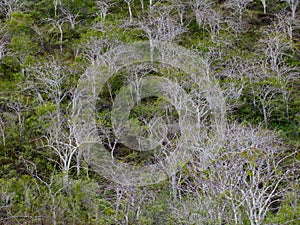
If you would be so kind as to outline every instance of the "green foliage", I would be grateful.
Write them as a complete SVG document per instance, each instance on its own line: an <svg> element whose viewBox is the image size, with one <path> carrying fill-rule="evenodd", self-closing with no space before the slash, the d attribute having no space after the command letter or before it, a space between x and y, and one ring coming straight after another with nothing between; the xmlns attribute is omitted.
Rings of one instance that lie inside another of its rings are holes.
<svg viewBox="0 0 300 225"><path fill-rule="evenodd" d="M278 212L274 215L270 214L266 221L266 223L275 223L282 224L287 223L292 225L296 225L299 224L300 218L299 219L300 210L299 191L299 187L294 187L296 188L292 192L288 194L285 200L281 206Z"/></svg>
<svg viewBox="0 0 300 225"><path fill-rule="evenodd" d="M49 102L47 103L46 103L42 105L38 105L35 110L35 114L38 116L39 116L49 113L54 112L56 108L56 105Z"/></svg>
<svg viewBox="0 0 300 225"><path fill-rule="evenodd" d="M11 18L8 22L9 30L11 33L15 35L30 34L32 33L31 25L33 24L33 20L31 15L20 12L15 12L11 14Z"/></svg>

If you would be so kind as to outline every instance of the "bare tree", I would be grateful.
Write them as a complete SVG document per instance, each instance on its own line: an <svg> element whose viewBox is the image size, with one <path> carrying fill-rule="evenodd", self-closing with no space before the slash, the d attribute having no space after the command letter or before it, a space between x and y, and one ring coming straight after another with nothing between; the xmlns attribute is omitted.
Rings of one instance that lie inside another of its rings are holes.
<svg viewBox="0 0 300 225"><path fill-rule="evenodd" d="M140 190L137 188L129 186L125 186L115 185L117 186L110 187L108 188L113 188L116 193L115 196L115 208L117 215L120 215L122 219L121 218L122 223L127 225L131 223L131 221L135 221L139 219L141 211L141 207L143 203L149 195L146 190Z"/></svg>
<svg viewBox="0 0 300 225"><path fill-rule="evenodd" d="M144 0L140 0L141 5L142 9L143 12L144 10Z"/></svg>
<svg viewBox="0 0 300 225"><path fill-rule="evenodd" d="M283 1L287 2L291 10L292 14L292 18L295 19L296 17L296 13L299 2L298 0L280 0Z"/></svg>
<svg viewBox="0 0 300 225"><path fill-rule="evenodd" d="M186 181L184 193L190 197L188 202L182 200L178 201L172 206L173 212L177 217L190 221L201 221L216 224L240 224L243 219L243 212L246 212L247 219L251 225L257 225L262 224L268 212L273 209L274 205L281 201L286 194L287 189L282 184L292 175L291 171L284 168L285 159L293 155L284 155L285 149L278 137L270 131L264 130L260 127L256 128L234 123L226 127L226 139L223 146L223 150L218 152L217 156L213 160L209 160L207 169L202 169L200 157L193 158L190 165L190 178Z"/></svg>
<svg viewBox="0 0 300 225"><path fill-rule="evenodd" d="M264 122L265 126L268 127L269 121L269 119L272 113L275 108L275 104L274 103L276 95L280 93L280 90L277 88L272 84L256 83L257 84L252 84L252 93L254 97L253 99L253 103L255 107L259 109L259 111L263 114Z"/></svg>
<svg viewBox="0 0 300 225"><path fill-rule="evenodd" d="M189 6L187 2L179 0L169 0L170 4L175 8L179 17L181 26L184 26L184 20L185 16L187 13L188 6Z"/></svg>
<svg viewBox="0 0 300 225"><path fill-rule="evenodd" d="M285 61L284 59L287 55L287 51L291 49L292 45L292 43L291 42L286 40L286 35L281 31L280 27L279 27L275 25L274 26L268 27L264 30L264 34L262 39L259 40L261 48L259 50L263 52L271 66L271 67L274 71L278 71L281 64Z"/></svg>
<svg viewBox="0 0 300 225"><path fill-rule="evenodd" d="M40 184L38 183L40 183L45 186L48 192L48 197L50 197L50 202L51 202L49 206L51 211L53 224L55 225L58 223L59 205L57 198L57 197L63 190L64 189L59 183L60 178L57 176L55 176L55 170L53 170L53 171L49 177L45 178L44 178L38 174L38 169L36 164L32 162L24 160L23 159L23 163L24 163L29 174L32 176L34 180L36 185L39 186Z"/></svg>
<svg viewBox="0 0 300 225"><path fill-rule="evenodd" d="M260 0L263 6L264 14L266 14L267 4L267 0Z"/></svg>
<svg viewBox="0 0 300 225"><path fill-rule="evenodd" d="M1 24L2 27L0 29L0 36L1 34L0 39L0 59L2 59L4 57L7 50L6 51L6 46L8 43L8 39L7 41L8 37L7 32L5 30L5 26L4 28Z"/></svg>
<svg viewBox="0 0 300 225"><path fill-rule="evenodd" d="M150 43L151 51L151 60L153 60L154 48L155 47L157 42L160 41L172 42L175 38L177 36L185 32L185 28L180 25L171 15L171 8L169 7L156 7L158 8L153 8L153 11L147 14L146 17L139 21L137 25L139 29L143 30L148 38Z"/></svg>
<svg viewBox="0 0 300 225"><path fill-rule="evenodd" d="M4 15L6 18L10 18L12 13L18 11L22 10L24 6L25 6L29 3L25 1L15 0L1 0L0 3L0 13Z"/></svg>
<svg viewBox="0 0 300 225"><path fill-rule="evenodd" d="M151 12L152 10L154 5L154 1L157 1L155 0L149 0L149 8ZM157 2L159 2L158 0Z"/></svg>
<svg viewBox="0 0 300 225"><path fill-rule="evenodd" d="M69 90L65 88L69 76L66 69L58 60L59 59L52 58L52 62L41 62L28 68L28 73L31 77L27 84L30 86L24 89L28 89L39 96L39 100L41 104L49 107L45 116L44 121L46 123L44 139L45 141L39 146L50 149L59 160L53 159L60 167L64 175L65 185L68 181L68 173L72 166L72 160L77 150L77 146L74 137L74 129L72 125L72 121L69 120L63 115L69 112L64 105L63 102L69 92Z"/></svg>
<svg viewBox="0 0 300 225"><path fill-rule="evenodd" d="M1 222L3 221L2 218L4 218L10 216L11 216L12 212L11 213L10 205L12 204L12 200L16 193L15 192L10 186L11 184L8 182L1 182L0 185L0 195L1 207L0 205L1 215ZM4 214L6 215L3 215Z"/></svg>
<svg viewBox="0 0 300 225"><path fill-rule="evenodd" d="M60 50L62 53L63 49L63 36L64 32L63 28L64 22L65 24L68 20L68 18L63 18L53 19L49 18L45 20L50 23L53 27L53 29L58 29L59 31L59 42ZM74 24L73 24L74 26L76 25Z"/></svg>
<svg viewBox="0 0 300 225"><path fill-rule="evenodd" d="M261 58L260 61L256 61L254 66L249 71L247 75L249 80L249 84L251 89L251 94L253 97L253 105L263 114L264 122L265 126L268 128L269 120L273 112L276 108L277 103L283 99L285 103L286 107L286 115L289 116L289 110L290 90L289 86L294 79L297 73L297 68L290 68L286 65L282 65L278 71L272 71L269 65L265 63Z"/></svg>
<svg viewBox="0 0 300 225"><path fill-rule="evenodd" d="M76 21L78 17L80 14L79 12L75 14L76 13L71 12L69 9L65 8L62 7L61 10L63 14L65 19L70 23L72 30L76 29L75 28L75 25L79 23L81 21Z"/></svg>
<svg viewBox="0 0 300 225"><path fill-rule="evenodd" d="M227 106L228 108L232 107L236 107L241 96L242 96L248 82L246 78L251 71L252 67L252 65L250 65L249 61L240 56L235 56L225 61L221 64L223 69L216 73L216 76L226 80L222 86L224 91L223 93L224 97L228 100Z"/></svg>
<svg viewBox="0 0 300 225"><path fill-rule="evenodd" d="M25 118L24 111L25 113L28 109L27 103L22 102L20 98L16 99L18 100L13 100L7 103L7 107L11 110L12 110L13 113L17 115L18 120L19 132L19 136L22 141L24 137L24 126Z"/></svg>
<svg viewBox="0 0 300 225"><path fill-rule="evenodd" d="M221 28L221 17L219 13L214 9L215 2L210 0L194 0L190 3L192 4L192 8L195 14L196 18L196 20L199 26L203 26L203 28L207 30L210 34L212 39L217 35L218 35Z"/></svg>
<svg viewBox="0 0 300 225"><path fill-rule="evenodd" d="M232 202L237 206L242 206L246 211L250 224L257 225L262 223L267 213L275 203L285 196L285 187L278 187L291 175L289 170L284 170L284 160L292 155L283 156L285 149L278 137L271 132L262 130L261 128L252 128L233 124L227 135L230 139L226 145L227 151L223 153L225 161L219 161L221 170L217 170L216 174L221 184L222 193ZM230 192L234 192L233 196Z"/></svg>
<svg viewBox="0 0 300 225"><path fill-rule="evenodd" d="M263 114L264 122L265 126L268 127L270 117L275 109L278 102L284 99L286 104L287 114L288 116L288 108L289 94L290 96L288 85L292 81L295 74L295 70L286 66L287 65L282 64L278 70L272 70L272 66L262 57L257 56L249 65L249 69L246 75L248 79L251 94L253 98L253 105Z"/></svg>
<svg viewBox="0 0 300 225"><path fill-rule="evenodd" d="M56 18L57 16L58 7L62 7L62 0L53 0L54 12Z"/></svg>
<svg viewBox="0 0 300 225"><path fill-rule="evenodd" d="M72 167L73 167L72 162L76 155L78 148L74 139L73 135L72 130L74 130L72 126L66 122L62 124L57 124L55 120L48 129L47 133L44 137L46 142L40 147L48 149L54 152L57 157L58 157L59 161L53 160L55 162L59 165L64 177L64 186L68 185L69 177L69 173ZM77 165L78 171L79 174L79 165ZM59 128L56 126L60 126Z"/></svg>
<svg viewBox="0 0 300 225"><path fill-rule="evenodd" d="M246 10L249 3L253 1L251 0L226 0L224 4L227 8L231 9L231 13L225 18L225 22L226 22L228 27L233 31L236 36L237 40L239 37L238 35L244 32L245 32L246 25L245 27L246 22L243 18L244 13Z"/></svg>
<svg viewBox="0 0 300 225"><path fill-rule="evenodd" d="M237 14L240 22L242 21L242 18L243 14L247 7L249 3L253 1L254 0L227 0L225 3L225 5L229 8L233 10L233 12Z"/></svg>
<svg viewBox="0 0 300 225"><path fill-rule="evenodd" d="M2 138L2 142L4 146L6 143L5 127L5 124L2 118L0 116L0 135Z"/></svg>
<svg viewBox="0 0 300 225"><path fill-rule="evenodd" d="M133 17L131 5L133 2L133 0L124 0L126 3L128 7L129 14L130 18L130 24L133 20Z"/></svg>
<svg viewBox="0 0 300 225"><path fill-rule="evenodd" d="M15 134L19 134L20 139L22 133L21 129L24 128L24 124L22 122L24 122L25 117L26 116L19 112L19 118L17 114L17 113L12 110L9 106L9 104L13 104L14 101L12 99L8 99L0 103L1 107L0 116L0 133L1 141L4 146L8 143L7 140ZM21 120L21 124L20 123Z"/></svg>
<svg viewBox="0 0 300 225"><path fill-rule="evenodd" d="M119 43L117 40L112 40L103 38L101 39L100 39L96 37L92 36L79 46L79 50L83 55L89 62L90 63L94 64L98 62L102 59L103 59L103 54L108 50Z"/></svg>
<svg viewBox="0 0 300 225"><path fill-rule="evenodd" d="M104 20L105 20L106 17L110 8L115 4L112 0L99 0L101 1L97 1L97 5L100 12L100 18Z"/></svg>
<svg viewBox="0 0 300 225"><path fill-rule="evenodd" d="M85 152L80 151L80 147L84 144L89 143L93 143L97 142L90 137L95 135L92 128L89 124L82 124L79 119L81 115L80 116L81 108L86 106L79 101L78 102L78 97L84 95L78 88L74 88L71 94L71 102L67 113L69 118L66 124L68 129L67 132L68 138L65 140L69 140L68 144L69 152L69 168L71 168L71 164L74 156L76 159L76 166L77 174L79 177L81 168L85 169L87 177L89 178L89 171L90 161L91 157L94 157L93 152L86 148Z"/></svg>
<svg viewBox="0 0 300 225"><path fill-rule="evenodd" d="M288 34L286 34L280 23L274 23L273 26L267 27L264 33L264 37L259 40L259 47L257 53L261 55L255 59L253 66L254 72L248 74L252 85L252 92L254 96L254 105L258 106L256 100L256 98L261 105L265 123L267 125L268 118L271 114L272 108L274 108L272 101L276 100L280 95L284 99L286 106L286 112L288 116L290 90L289 86L291 85L292 81L296 79L296 75L298 70L296 67L292 67L287 64L286 61L288 54L287 52L292 49L292 44L291 40L288 40Z"/></svg>
<svg viewBox="0 0 300 225"><path fill-rule="evenodd" d="M69 183L69 174L70 170L76 167L78 176L80 174L81 164L81 152L79 152L79 147L82 143L83 139L86 143L89 139L90 135L90 126L84 124L80 124L77 119L79 117L78 110L74 110L74 108L78 109L83 106L77 105L76 96L81 95L76 88L68 87L71 72L62 63L59 59L53 57L48 61L41 61L27 68L27 72L29 77L23 87L23 92L28 92L34 96L41 105L37 108L38 115L40 119L45 124L41 124L41 128L42 136L36 146L40 149L45 149L49 150L49 160L58 165L63 176L63 184L65 188Z"/></svg>
<svg viewBox="0 0 300 225"><path fill-rule="evenodd" d="M4 56L5 48L5 47L7 43L6 41L1 38L0 43L0 59Z"/></svg>
<svg viewBox="0 0 300 225"><path fill-rule="evenodd" d="M276 13L277 20L272 23L274 31L276 30L278 32L282 33L282 34L287 36L292 42L293 38L293 34L295 30L299 25L299 19L297 18L292 18L287 12L283 11L277 14Z"/></svg>

